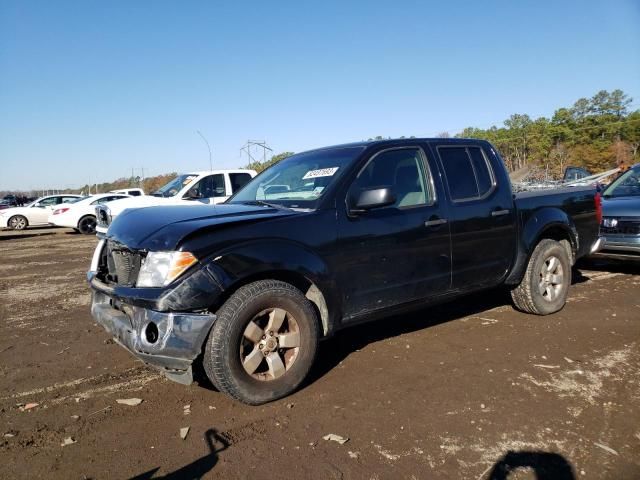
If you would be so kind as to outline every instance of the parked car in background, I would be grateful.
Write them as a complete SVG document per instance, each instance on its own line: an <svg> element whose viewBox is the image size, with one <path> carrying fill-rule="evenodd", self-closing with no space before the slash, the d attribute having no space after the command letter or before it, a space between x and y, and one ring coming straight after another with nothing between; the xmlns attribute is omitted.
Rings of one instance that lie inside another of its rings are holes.
<svg viewBox="0 0 640 480"><path fill-rule="evenodd" d="M92 195L81 199L76 202L60 205L55 208L48 219L49 223L57 226L70 227L83 234L94 234L96 225L95 209L97 205L102 205L112 201L131 197L129 195L110 193Z"/></svg>
<svg viewBox="0 0 640 480"><path fill-rule="evenodd" d="M18 200L16 196L12 194L8 194L3 197L1 203L10 207L13 206L18 206Z"/></svg>
<svg viewBox="0 0 640 480"><path fill-rule="evenodd" d="M455 298L484 289L505 285L510 289L516 309L541 316L563 309L571 286L572 265L578 259L597 250L600 204L594 187L578 187L513 194L507 171L499 155L488 142L471 139L404 139L344 145L295 154L268 168L225 203L218 206L175 206L127 210L117 217L96 249L88 276L93 293L92 316L127 349L177 382L191 383L193 362L201 359L209 379L219 390L249 404L261 404L289 394L304 380L316 357L319 339L331 336L341 328Z"/></svg>
<svg viewBox="0 0 640 480"><path fill-rule="evenodd" d="M600 230L603 241L602 252L610 254L640 254L640 164L637 164L618 177L610 186L603 191L602 198L603 217Z"/></svg>
<svg viewBox="0 0 640 480"><path fill-rule="evenodd" d="M109 204L96 207L97 227L98 234L105 234L112 220L126 209L163 205L190 204L217 204L223 202L247 184L257 173L253 170L237 169L235 170L219 170L187 173L179 175L150 195L141 196L115 201Z"/></svg>
<svg viewBox="0 0 640 480"><path fill-rule="evenodd" d="M141 196L145 195L144 190L140 188L124 188L126 189L121 189L113 190L107 193L112 193L123 194L129 196Z"/></svg>
<svg viewBox="0 0 640 480"><path fill-rule="evenodd" d="M84 197L80 195L68 194L62 194L58 195L53 195L42 197L23 207L16 207L3 210L0 210L0 228L10 228L16 230L22 230L28 227L47 225L49 216L58 205L72 203Z"/></svg>
<svg viewBox="0 0 640 480"><path fill-rule="evenodd" d="M12 208L13 206L10 202L4 199L3 199L1 200L0 201L0 210L6 209L8 208Z"/></svg>

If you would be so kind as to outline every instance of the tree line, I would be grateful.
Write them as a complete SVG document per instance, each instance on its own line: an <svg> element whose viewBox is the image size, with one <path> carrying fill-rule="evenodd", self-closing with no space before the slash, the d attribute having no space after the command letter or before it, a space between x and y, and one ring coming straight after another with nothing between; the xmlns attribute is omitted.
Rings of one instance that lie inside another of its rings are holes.
<svg viewBox="0 0 640 480"><path fill-rule="evenodd" d="M633 100L621 90L607 91L603 89L590 98L580 98L570 107L563 107L556 110L551 118L542 117L534 119L525 114L514 114L504 121L502 127L493 126L487 129L468 127L455 136L462 138L479 138L489 140L498 150L510 170L516 170L526 166L541 173L548 178L561 178L565 168L570 165L584 167L595 174L619 166L628 166L640 161L640 110L629 110Z"/></svg>

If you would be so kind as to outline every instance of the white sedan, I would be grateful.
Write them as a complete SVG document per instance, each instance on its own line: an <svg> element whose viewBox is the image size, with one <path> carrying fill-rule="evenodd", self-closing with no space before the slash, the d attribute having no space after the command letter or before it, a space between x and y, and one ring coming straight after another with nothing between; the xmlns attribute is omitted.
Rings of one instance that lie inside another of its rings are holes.
<svg viewBox="0 0 640 480"><path fill-rule="evenodd" d="M55 208L62 204L70 204L82 198L80 195L66 194L61 194L42 197L23 207L17 207L0 210L0 228L10 228L16 230L22 230L28 227L47 225L49 216Z"/></svg>
<svg viewBox="0 0 640 480"><path fill-rule="evenodd" d="M91 234L95 233L96 222L95 211L95 207L111 201L130 197L129 195L114 193L107 193L92 195L82 199L72 204L61 205L54 209L47 221L54 225L73 228L83 234Z"/></svg>

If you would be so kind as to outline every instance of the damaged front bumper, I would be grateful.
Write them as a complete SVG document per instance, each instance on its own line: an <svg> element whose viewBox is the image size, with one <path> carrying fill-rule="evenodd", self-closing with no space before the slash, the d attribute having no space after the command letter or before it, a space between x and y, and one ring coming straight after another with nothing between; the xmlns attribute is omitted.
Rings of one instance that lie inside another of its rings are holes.
<svg viewBox="0 0 640 480"><path fill-rule="evenodd" d="M121 302L98 290L93 290L91 310L93 318L110 333L118 343L144 362L161 370L168 378L183 384L189 384L193 382L192 363L200 353L207 335L216 317L215 315L206 313L199 314L193 313L161 312Z"/></svg>

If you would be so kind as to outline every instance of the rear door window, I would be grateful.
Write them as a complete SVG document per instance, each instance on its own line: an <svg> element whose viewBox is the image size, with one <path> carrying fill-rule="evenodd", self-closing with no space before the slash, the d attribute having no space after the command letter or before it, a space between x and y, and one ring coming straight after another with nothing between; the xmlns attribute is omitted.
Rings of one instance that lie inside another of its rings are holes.
<svg viewBox="0 0 640 480"><path fill-rule="evenodd" d="M443 165L452 200L456 201L473 198L478 196L478 189L472 165L465 147L447 147L445 148L440 148L439 152Z"/></svg>
<svg viewBox="0 0 640 480"><path fill-rule="evenodd" d="M491 190L494 185L494 182L491 171L485 156L480 148L470 147L468 151L470 155L475 173L479 191L479 195L482 196Z"/></svg>
<svg viewBox="0 0 640 480"><path fill-rule="evenodd" d="M494 188L494 178L484 154L479 147L462 147L439 147L438 152L442 162L452 200L458 202L478 199L489 193Z"/></svg>

